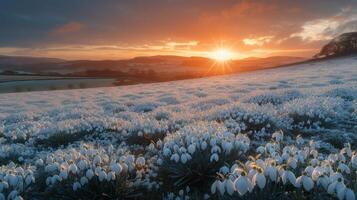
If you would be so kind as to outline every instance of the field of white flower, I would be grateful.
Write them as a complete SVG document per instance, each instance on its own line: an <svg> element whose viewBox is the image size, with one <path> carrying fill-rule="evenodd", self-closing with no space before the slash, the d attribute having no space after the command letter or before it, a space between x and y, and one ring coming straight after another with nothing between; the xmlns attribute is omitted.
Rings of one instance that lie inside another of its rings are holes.
<svg viewBox="0 0 357 200"><path fill-rule="evenodd" d="M233 75L162 83L91 89L4 94L0 95L0 199L183 199L341 199L354 200L357 190L357 88L357 58L351 57L294 66Z"/></svg>

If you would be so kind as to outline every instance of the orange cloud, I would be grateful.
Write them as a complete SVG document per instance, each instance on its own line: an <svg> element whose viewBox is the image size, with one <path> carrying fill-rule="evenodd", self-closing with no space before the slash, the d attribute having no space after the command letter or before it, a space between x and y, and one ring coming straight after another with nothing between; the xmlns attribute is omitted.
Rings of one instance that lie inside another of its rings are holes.
<svg viewBox="0 0 357 200"><path fill-rule="evenodd" d="M264 37L252 38L246 38L242 40L245 45L250 46L261 46L265 44L270 42L274 37L275 36L262 36Z"/></svg>
<svg viewBox="0 0 357 200"><path fill-rule="evenodd" d="M55 29L50 33L53 35L60 35L70 33L76 32L80 31L83 27L84 26L80 23L76 22L71 22L66 24L65 24Z"/></svg>

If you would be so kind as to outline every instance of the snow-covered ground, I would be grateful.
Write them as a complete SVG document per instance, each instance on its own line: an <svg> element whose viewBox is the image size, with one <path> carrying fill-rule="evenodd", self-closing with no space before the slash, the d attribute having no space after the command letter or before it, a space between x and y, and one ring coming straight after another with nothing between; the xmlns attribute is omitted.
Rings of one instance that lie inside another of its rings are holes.
<svg viewBox="0 0 357 200"><path fill-rule="evenodd" d="M90 89L10 94L0 94L0 197L17 197L46 199L50 197L87 198L95 196L101 198L175 199L230 198L260 198L268 196L272 198L313 198L317 199L336 198L352 198L357 189L356 180L357 156L351 151L357 147L357 56L294 66L239 74L173 82Z"/></svg>

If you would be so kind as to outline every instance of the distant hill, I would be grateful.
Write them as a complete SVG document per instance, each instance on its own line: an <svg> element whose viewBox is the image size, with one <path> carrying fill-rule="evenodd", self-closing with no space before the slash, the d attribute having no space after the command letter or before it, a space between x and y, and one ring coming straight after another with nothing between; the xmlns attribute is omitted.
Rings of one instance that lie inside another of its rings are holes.
<svg viewBox="0 0 357 200"><path fill-rule="evenodd" d="M344 33L330 41L329 43L322 47L321 51L313 57L318 58L323 58L341 56L349 55L353 54L357 54L357 32L350 32L348 33Z"/></svg>
<svg viewBox="0 0 357 200"><path fill-rule="evenodd" d="M231 73L261 69L299 62L305 60L305 58L280 56L263 58L250 58L239 60L232 60L227 63L224 70L216 61L209 58L201 57L189 57L166 55L160 55L156 56L139 57L123 60L74 60L68 61L59 59L47 58L18 57L4 56L0 56L0 71L17 71L49 75L50 74L73 75L78 75L85 76L89 70L91 75L96 74L118 74L113 72L135 74L148 71L162 74L175 76L185 74L195 74L195 76L207 75L208 71L213 74ZM100 73L97 71L105 71L105 73Z"/></svg>
<svg viewBox="0 0 357 200"><path fill-rule="evenodd" d="M8 56L0 55L0 65L12 65L10 66L17 65L27 65L45 63L58 63L63 62L66 60L54 58L35 57L16 56Z"/></svg>

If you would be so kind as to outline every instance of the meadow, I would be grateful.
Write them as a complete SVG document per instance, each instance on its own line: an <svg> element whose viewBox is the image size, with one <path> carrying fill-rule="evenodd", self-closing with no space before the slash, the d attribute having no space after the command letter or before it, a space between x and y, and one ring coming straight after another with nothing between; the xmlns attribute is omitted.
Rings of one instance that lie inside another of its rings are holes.
<svg viewBox="0 0 357 200"><path fill-rule="evenodd" d="M0 95L0 199L190 199L355 199L357 188L357 76L357 57L346 57L285 67L238 74L188 80L125 86L57 91L26 92Z"/></svg>

